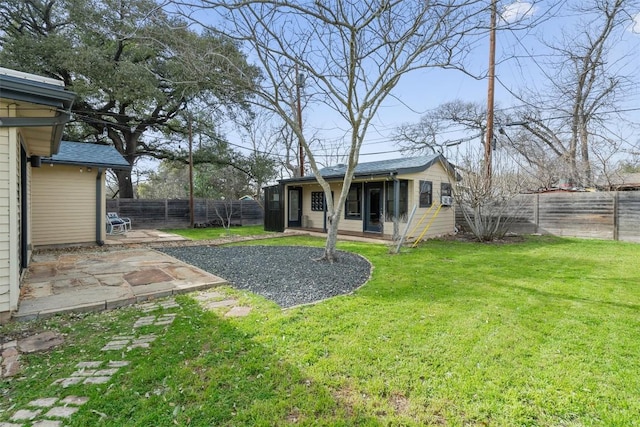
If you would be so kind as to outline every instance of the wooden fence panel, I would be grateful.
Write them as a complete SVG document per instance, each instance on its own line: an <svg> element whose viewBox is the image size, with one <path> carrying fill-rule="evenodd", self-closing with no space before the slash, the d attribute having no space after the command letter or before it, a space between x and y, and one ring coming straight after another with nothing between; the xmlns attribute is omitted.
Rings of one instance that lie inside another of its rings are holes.
<svg viewBox="0 0 640 427"><path fill-rule="evenodd" d="M614 239L614 193L602 192L568 192L566 193L548 193L539 195L539 215L538 226L541 233L564 236L606 239Z"/></svg>
<svg viewBox="0 0 640 427"><path fill-rule="evenodd" d="M617 236L619 240L635 242L640 242L640 191L626 191L618 193L617 222Z"/></svg>
<svg viewBox="0 0 640 427"><path fill-rule="evenodd" d="M190 226L189 200L181 199L110 199L106 201L107 212L116 212L121 216L130 218L134 228L175 228L186 227ZM215 210L216 205L223 213L226 205L234 210L231 222L234 225L259 225L263 223L263 213L261 205L255 200L226 202L203 199L194 199L194 223L199 224L222 223Z"/></svg>

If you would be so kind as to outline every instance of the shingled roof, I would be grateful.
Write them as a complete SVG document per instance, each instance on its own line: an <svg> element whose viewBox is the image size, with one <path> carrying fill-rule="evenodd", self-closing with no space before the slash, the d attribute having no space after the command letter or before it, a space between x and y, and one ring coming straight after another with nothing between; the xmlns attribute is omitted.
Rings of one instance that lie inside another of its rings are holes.
<svg viewBox="0 0 640 427"><path fill-rule="evenodd" d="M395 174L399 175L420 172L427 169L440 160L444 167L448 167L451 173L455 173L454 169L441 154L434 154L423 156L402 158L360 163L355 167L354 178L359 178L371 176L377 176ZM343 163L338 165L327 167L319 170L320 175L326 179L340 179L344 177L347 167ZM284 182L315 180L315 176L311 175L301 178L292 178Z"/></svg>
<svg viewBox="0 0 640 427"><path fill-rule="evenodd" d="M106 145L65 141L62 140L58 153L50 157L42 158L42 163L51 164L73 165L91 167L98 167L125 170L131 169L130 165L114 147Z"/></svg>

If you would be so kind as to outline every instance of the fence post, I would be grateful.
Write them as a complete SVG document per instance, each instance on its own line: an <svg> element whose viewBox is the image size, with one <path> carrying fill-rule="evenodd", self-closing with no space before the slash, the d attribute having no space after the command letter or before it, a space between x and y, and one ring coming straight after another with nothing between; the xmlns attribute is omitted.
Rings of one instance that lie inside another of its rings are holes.
<svg viewBox="0 0 640 427"><path fill-rule="evenodd" d="M539 202L540 194L536 192L534 199L534 215L535 233L539 235L539 227L540 229L539 222Z"/></svg>
<svg viewBox="0 0 640 427"><path fill-rule="evenodd" d="M169 222L168 221L168 199L166 199L164 200L165 208L164 216L165 218L165 223Z"/></svg>
<svg viewBox="0 0 640 427"><path fill-rule="evenodd" d="M613 240L615 241L619 240L619 217L618 219L619 211L619 192L615 191L614 195L613 204Z"/></svg>

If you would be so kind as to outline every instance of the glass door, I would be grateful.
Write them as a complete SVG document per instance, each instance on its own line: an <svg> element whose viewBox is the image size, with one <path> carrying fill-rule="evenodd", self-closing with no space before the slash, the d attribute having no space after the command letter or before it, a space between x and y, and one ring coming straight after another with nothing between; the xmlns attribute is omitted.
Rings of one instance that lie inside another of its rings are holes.
<svg viewBox="0 0 640 427"><path fill-rule="evenodd" d="M301 227L302 203L302 189L298 188L289 188L288 193L288 215L287 213L289 227Z"/></svg>

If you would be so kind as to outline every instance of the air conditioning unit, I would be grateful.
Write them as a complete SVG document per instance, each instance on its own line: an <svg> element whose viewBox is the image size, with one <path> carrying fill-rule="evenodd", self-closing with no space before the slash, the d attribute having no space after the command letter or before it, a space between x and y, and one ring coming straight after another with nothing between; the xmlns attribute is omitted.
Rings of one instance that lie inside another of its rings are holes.
<svg viewBox="0 0 640 427"><path fill-rule="evenodd" d="M444 206L452 206L453 204L453 197L451 196L442 196L441 199L441 205Z"/></svg>

